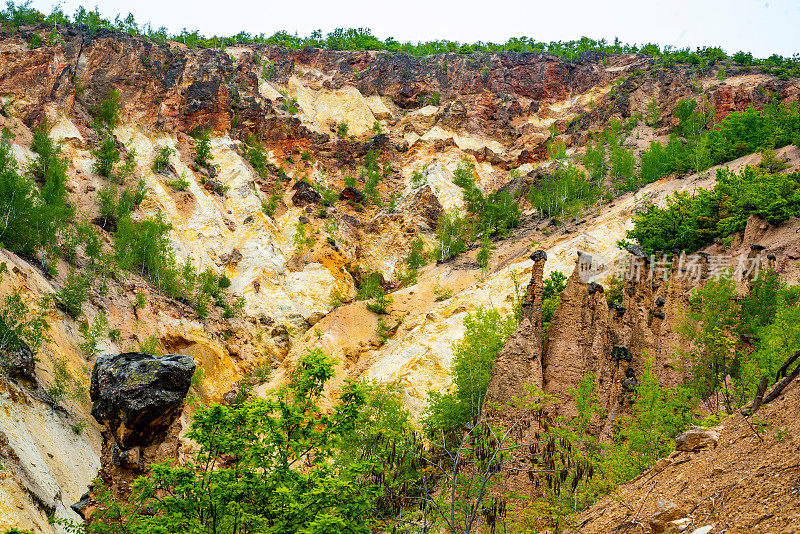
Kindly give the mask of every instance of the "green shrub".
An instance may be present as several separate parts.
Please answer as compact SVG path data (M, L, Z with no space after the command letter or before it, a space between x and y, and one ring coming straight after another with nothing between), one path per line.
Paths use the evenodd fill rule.
M348 124L345 120L337 125L337 136L341 138L346 138L348 134L348 128L349 130Z
M366 270L359 278L358 289L356 299L359 300L366 300L382 296L384 292L381 286L381 282L382 278L381 274L377 271L370 272Z
M717 182L712 190L699 190L695 197L685 192L678 192L667 199L667 207L661 208L651 205L634 215L634 228L626 234L629 239L636 240L648 254L675 249L694 251L718 238L724 238L735 232L742 232L750 215L755 214L775 224L800 215L800 173L782 174L767 174L763 170L747 167L738 173L724 169L717 170Z
M79 329L83 341L79 343L79 348L86 354L88 359L94 358L98 353L98 345L101 340L109 335L110 331L107 315L102 309L90 322L84 322L80 324Z
M119 93L115 88L108 91L105 99L98 105L90 108L90 112L97 121L104 123L111 131L115 128L119 121L119 117L121 109L121 98Z
M552 320L554 313L559 302L561 294L566 286L568 277L559 271L552 271L547 278L544 279L543 284L542 319L542 324L543 336Z
M91 284L91 280L88 275L76 273L73 269L69 274L63 284L61 289L55 293L55 297L56 301L64 310L68 314L73 318L77 318L82 312L82 305L88 298L89 291Z
M105 177L111 177L115 164L120 160L120 152L116 145L116 142L113 136L104 131L97 131L101 139L97 148L92 151L93 156L95 160L93 167L94 171L98 174Z
M427 434L435 439L443 432L449 439L461 439L461 434L467 423L476 421L482 409L485 395L494 361L517 324L514 316L503 318L496 310L486 310L480 309L476 312L468 314L464 320L465 332L463 339L454 346L454 355L451 373L455 391L448 393L429 392L428 397L429 401L422 424Z
M100 214L104 217L115 220L125 217L141 204L146 195L146 188L144 180L140 180L135 187L124 189L120 192L117 186L113 184L107 184L98 194L98 199L100 206Z
M267 152L261 143L256 143L255 145L247 147L245 155L247 159L256 171L263 177L267 176L270 165Z
M170 187L178 191L184 191L188 188L190 184L187 178L185 173L182 173L180 178L178 178L169 182Z
M211 151L209 132L203 130L197 134L195 148L195 162L201 166L209 166L213 158Z
M372 312L378 314L388 314L388 307L391 305L393 301L392 297L384 295L382 292L375 297L373 302L366 304L367 309Z
M595 203L600 198L601 188L597 184L587 179L584 173L570 163L564 168L554 170L550 175L546 176L535 186L531 188L530 198L531 206L539 212L540 217L552 217L561 221L582 215L587 207Z
M152 166L154 172L159 173L166 169L169 164L169 160L170 156L174 153L174 149L169 146L165 146L158 149L154 158Z
M15 288L11 293L6 296L0 309L0 355L19 350L24 342L36 354L44 341L48 341L47 333L50 327L47 318L49 311L49 301L45 299L39 301L35 309L30 307L23 297L19 288ZM3 262L0 266L0 280L7 269Z
M121 268L134 271L149 279L154 286L169 296L182 296L175 259L174 252L169 244L168 233L172 226L159 215L155 218L146 219L135 223L128 215L120 218L117 225L117 231L114 235L114 249L117 262Z
M57 405L69 400L73 401L68 409L70 413L76 402L86 402L89 400L88 381L86 376L76 377L69 370L66 359L58 358L53 363L52 383L44 389L46 392Z

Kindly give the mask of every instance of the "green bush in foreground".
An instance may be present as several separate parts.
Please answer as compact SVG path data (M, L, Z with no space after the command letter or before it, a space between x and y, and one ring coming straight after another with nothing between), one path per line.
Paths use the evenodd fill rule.
M319 349L309 351L293 374L290 383L265 399L255 399L228 406L216 405L198 410L187 435L199 445L182 467L167 463L153 464L149 473L137 479L128 502L115 502L107 492L101 492L101 505L87 531L97 534L117 532L211 532L224 533L259 532L300 532L310 534L346 532L367 534L371 532L373 504L378 485L365 477L373 463L358 456L349 462L330 463L339 445L369 437L355 437L355 422L365 420L360 415L366 394L361 386L348 382L333 413L320 411L318 404L324 386L333 375L333 361Z

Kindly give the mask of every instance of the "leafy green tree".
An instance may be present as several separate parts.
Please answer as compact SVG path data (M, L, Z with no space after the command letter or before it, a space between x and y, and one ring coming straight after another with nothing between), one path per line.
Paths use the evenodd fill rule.
M467 215L473 228L472 233L473 238L480 236L487 232L491 235L496 235L506 236L509 230L518 226L521 218L521 214L518 204L507 191L496 191L485 196L476 183L474 177L475 171L474 166L469 160L463 159L455 171L453 182L463 190L463 196L466 207Z
M476 257L478 264L481 268L482 276L486 276L489 268L492 249L494 248L488 234L485 233L481 239L481 244Z
M606 158L606 152L604 144L600 140L596 140L592 143L588 143L586 147L586 152L583 158L583 164L587 169L592 180L596 181L601 180L605 177L608 170L608 166Z
M152 166L154 172L161 173L169 164L169 160L170 156L174 153L174 149L169 146L165 146L158 149L154 158Z
M429 392L429 403L423 422L423 426L428 436L438 436L443 432L449 439L460 439L466 424L470 422L476 423L480 414L494 361L510 335L516 326L516 318L512 316L503 318L495 309L486 310L480 309L476 312L468 314L464 319L465 333L463 339L454 346L454 355L451 373L454 387L452 392L446 393Z
M134 481L133 492L127 502L116 502L106 496L88 530L95 534L162 532L212 532L227 534L296 532L310 534L331 534L335 532L370 533L372 514L378 486L363 477L370 469L370 463L354 457L352 462L331 463L337 449L344 446L343 437L354 432L365 398L364 389L353 383L347 384L334 411L328 414L319 409L319 402L324 386L333 376L334 361L319 349L313 349L302 358L288 383L267 398L250 400L228 406L217 405L197 410L187 436L199 445L184 466L162 463L152 465L150 472Z
M604 473L616 483L623 483L632 479L651 466L657 459L667 455L674 447L674 436L688 428L693 420L696 401L686 387L670 388L662 387L653 372L654 360L648 357L636 392L630 414L616 434L611 448L607 452L603 465Z
M122 107L120 93L115 89L110 89L106 96L97 106L93 106L90 111L96 120L105 124L109 130L113 130L119 122L120 112Z
M444 262L466 251L466 245L465 241L466 233L466 224L460 213L457 210L452 212L443 214L439 219L436 231L437 245L436 256L439 261Z
M211 151L210 140L209 134L206 130L202 130L197 134L195 148L195 162L201 166L206 166L210 165L213 158Z
M31 182L19 174L17 163L13 156L8 140L4 139L0 141L0 243L10 250L27 254L31 254L41 246L42 242L38 228L45 223L40 217L38 193Z
M532 207L538 211L541 218L552 217L562 221L569 218L580 216L586 209L600 198L601 189L599 185L587 179L585 174L576 167L570 163L564 169L556 169L549 175L544 177L536 186L531 188L530 199Z
M560 299L561 294L565 288L568 278L561 272L556 270L550 273L543 283L542 319L543 335L545 334L551 322Z
M723 276L708 281L706 285L692 293L690 305L683 320L678 329L683 336L692 342L695 348L684 354L690 383L697 397L701 399L710 399L711 404L717 412L724 407L730 414L734 406L734 396L725 377L736 374L737 357L735 349L736 339L735 332L739 319L740 306L734 297L736 293L735 282L728 276Z
M646 121L647 125L653 127L657 126L660 121L661 111L660 107L656 98L652 98L647 105L647 112Z
M35 308L29 305L19 288L15 288L3 299L3 304L0 308L0 355L0 364L4 364L5 355L20 349L25 342L35 355L44 341L49 341L47 334L50 327L47 321L50 305L49 299L42 299L37 303ZM6 263L2 262L0 266L0 281L7 270Z
M626 191L631 191L637 189L640 185L636 179L635 170L635 159L632 152L620 146L613 146L610 154L611 168L611 177L619 189Z
M679 249L694 251L718 237L723 238L735 232L743 232L750 214L756 214L775 225L792 217L800 216L800 173L781 174L768 174L763 170L748 166L738 173L725 169L717 170L717 182L712 190L701 190L694 196L684 192L679 192L668 198L666 208L661 208L651 205L634 215L634 229L628 232L627 239L634 239L649 253Z
M120 152L116 145L116 142L113 136L105 131L97 130L101 140L97 148L92 151L95 161L93 165L94 171L98 174L105 177L111 177L115 165L119 162L120 156Z
M82 312L82 305L88 299L88 295L91 284L91 280L88 274L79 273L73 270L67 277L63 284L62 288L55 293L56 303L73 318L77 318Z

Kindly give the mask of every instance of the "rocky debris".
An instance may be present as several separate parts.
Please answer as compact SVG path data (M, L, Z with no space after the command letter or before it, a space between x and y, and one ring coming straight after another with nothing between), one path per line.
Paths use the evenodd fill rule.
M84 520L86 519L85 512L90 503L91 499L91 492L85 492L78 501L69 507Z
M141 447L135 447L125 450L120 449L116 444L112 444L112 463L116 466L120 466L129 469L140 469L143 464Z
M315 204L320 202L322 198L320 194L305 180L300 180L291 188L296 191L292 197L292 202L295 206L302 207L311 204Z
M719 440L719 434L712 430L701 427L695 426L685 432L675 437L676 449L680 451L688 452L701 450L711 448L716 448Z
M243 258L242 254L238 248L233 248L229 253L220 255L220 260L223 265L234 265L239 263Z
M628 245L625 250L635 257L643 259L647 263L649 263L649 257L641 246L637 245Z
M225 187L222 183L217 180L213 178L207 177L201 177L202 184L205 189L214 193L220 196L223 196L225 192Z
M673 464L673 460L670 458L661 458L657 460L651 469L653 473L659 473L665 469L669 466Z
M364 196L362 192L355 188L351 186L347 186L342 191L339 196L340 200L351 201L349 202L359 203L363 202Z
M150 443L173 422L188 392L195 367L194 359L188 355L172 354L159 357L143 353L133 352L98 357L92 372L90 394L93 404L91 413L98 422L107 425L120 448L126 450L137 445L145 445Z
M16 348L7 347L0 358L0 363L2 363L3 370L12 378L25 381L36 382L35 371L35 355L28 345L20 339L15 339Z
M656 509L648 522L654 534L667 534L675 532L680 532L690 524L691 520L686 517L687 513L672 502L665 500L661 500L656 505ZM689 522L684 522L685 518Z

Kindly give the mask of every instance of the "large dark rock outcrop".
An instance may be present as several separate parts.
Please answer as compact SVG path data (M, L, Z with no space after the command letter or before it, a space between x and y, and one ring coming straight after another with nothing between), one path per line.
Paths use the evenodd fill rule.
M193 358L185 355L173 354L159 357L143 353L125 353L98 357L92 373L90 395L93 403L92 414L99 423L107 425L121 450L148 444L169 427L177 415L190 387L195 365Z

